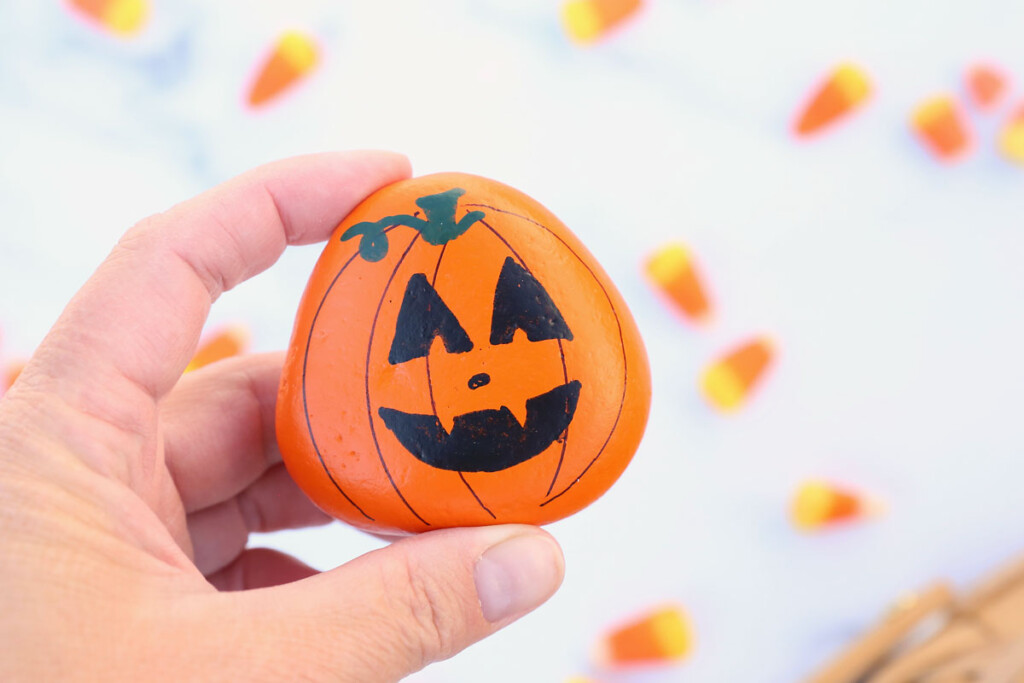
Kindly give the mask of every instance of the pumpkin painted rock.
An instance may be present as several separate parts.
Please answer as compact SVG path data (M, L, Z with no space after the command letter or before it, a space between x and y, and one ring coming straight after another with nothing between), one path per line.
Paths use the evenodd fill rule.
M546 524L578 511L604 493L627 466L641 439L649 409L650 381L646 356L637 328L619 293L582 243L544 207L518 191L494 181L462 174L438 174L396 183L371 195L339 225L317 264L302 300L282 378L277 411L277 437L288 470L307 495L328 513L358 527L379 532L418 532L436 528L507 523Z

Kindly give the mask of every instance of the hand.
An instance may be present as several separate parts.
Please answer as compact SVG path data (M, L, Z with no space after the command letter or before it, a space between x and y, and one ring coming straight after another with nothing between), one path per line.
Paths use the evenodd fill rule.
M545 601L562 582L562 554L550 535L532 527L512 526L438 531L402 540L322 574L279 552L245 548L248 533L328 522L293 484L281 463L274 436L274 404L283 356L259 355L222 362L183 377L211 303L222 293L270 266L287 245L322 241L359 200L377 188L410 174L405 158L380 152L308 156L265 166L148 220L130 230L70 303L0 407L0 680L395 680L484 638Z

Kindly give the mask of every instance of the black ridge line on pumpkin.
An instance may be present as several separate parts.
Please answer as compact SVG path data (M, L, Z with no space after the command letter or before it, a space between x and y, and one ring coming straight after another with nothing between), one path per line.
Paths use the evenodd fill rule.
M330 482L349 503L369 521L376 521L368 514L348 496L331 473L318 446L313 430L309 413L306 385L306 375L308 364L308 358L314 329L319 316L329 294L341 276L358 255L358 251L350 257L336 274L327 288L315 313L310 326L303 358L302 381L302 393L304 414L311 443L322 467ZM389 232L395 228L389 228L384 232Z
M481 508L493 519L497 519L496 515L486 506L470 484L466 478L463 472L458 472L460 478L463 483ZM429 353L425 358L428 389L433 414L436 418L438 414L432 384ZM436 288L436 281L438 276L441 263L447 248L447 241L442 247L431 280L431 287Z
M388 291L399 269L410 251L422 234L417 232L398 260L384 288L377 306L374 316L367 348L366 361L364 372L366 407L371 433L379 459L391 485L402 502L417 519L427 526L433 526L419 515L403 495L394 480L384 459L376 433L374 425L374 417L371 404L369 384L369 371L372 347L379 315Z
M557 480L563 464L568 443L568 430L568 425L561 440L561 449L555 472L548 489L545 495L550 495ZM489 229L493 234L499 238L514 256L526 272L532 276L532 272L520 255L502 235L493 227L485 221L481 219L480 223ZM563 372L563 383L568 385L568 378L567 367L563 345L563 339L556 339L559 351Z
M529 222L545 230L559 241L590 273L601 289L607 299L616 321L623 358L623 387L618 410L610 432L598 452L591 461L575 479L563 490L539 505L543 507L565 494L587 473L604 451L616 430L624 408L628 378L627 356L624 341L621 323L614 305L609 294L590 266L561 237L539 222L531 218L506 210L483 204L466 204L465 206L478 207L513 216Z

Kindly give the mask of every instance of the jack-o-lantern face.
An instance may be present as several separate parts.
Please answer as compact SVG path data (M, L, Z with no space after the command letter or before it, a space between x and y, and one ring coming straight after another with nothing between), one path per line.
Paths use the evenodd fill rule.
M278 439L289 471L312 499L328 512L360 527L383 531L420 531L437 527L502 523L545 523L573 513L607 490L628 463L642 435L649 402L648 368L638 333L618 293L575 237L534 201L501 184L471 176L446 174L397 183L370 197L343 222L328 245L307 288L283 376L278 409Z
M496 472L519 464L545 451L568 427L575 413L581 386L580 380L573 380L525 400L526 420L522 425L508 407L479 410L456 416L451 433L447 432L436 414L412 414L386 407L380 407L377 413L406 449L423 462L438 468L461 472ZM493 345L512 343L517 329L522 329L530 342L554 339L572 340L572 334L551 298L536 279L511 257L506 257L495 290L489 343ZM417 273L410 278L399 313L388 361L393 364L428 356L434 339L440 336L448 353L472 352L474 345L455 316L423 274ZM478 389L491 383L488 373L478 373L467 380L469 389Z

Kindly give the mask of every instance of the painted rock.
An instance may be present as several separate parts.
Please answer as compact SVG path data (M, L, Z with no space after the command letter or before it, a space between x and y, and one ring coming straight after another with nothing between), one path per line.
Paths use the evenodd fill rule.
M607 275L578 239L544 207L522 193L494 181L463 174L438 174L395 183L366 198L337 228L317 264L302 299L281 382L277 411L277 437L288 471L309 497L327 513L363 529L386 533L419 532L436 528L507 523L546 524L578 511L603 494L625 469L640 442L649 410L650 376L644 348L631 314Z

